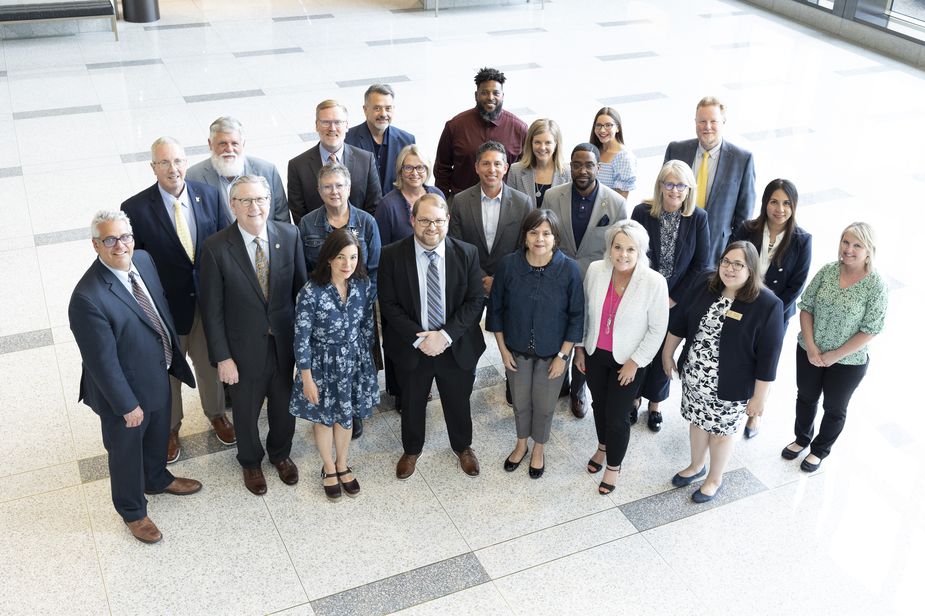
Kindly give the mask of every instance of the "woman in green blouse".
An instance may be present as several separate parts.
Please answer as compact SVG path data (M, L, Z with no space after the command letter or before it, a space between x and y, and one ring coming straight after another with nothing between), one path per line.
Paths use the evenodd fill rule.
M848 226L841 235L838 261L823 266L805 290L799 303L801 332L798 336L796 368L797 387L795 441L784 448L780 454L787 460L794 460L808 445L811 451L801 463L801 471L812 472L818 469L844 427L850 398L866 373L868 362L867 343L882 330L887 306L887 286L874 268L875 246L873 231L867 223L857 222ZM815 416L820 395L824 412L818 434L813 438Z

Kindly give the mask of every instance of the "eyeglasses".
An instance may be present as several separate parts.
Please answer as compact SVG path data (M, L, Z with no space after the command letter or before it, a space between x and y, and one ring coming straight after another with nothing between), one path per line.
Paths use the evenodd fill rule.
M318 120L318 122L322 127L326 128L337 127L341 127L347 124L347 120Z
M324 184L319 186L319 189L323 192L341 192L347 188L347 184L341 183L336 183L334 184Z
M184 168L187 164L187 158L178 158L173 160L167 160L153 161L152 164L157 167L165 170L171 168L171 166L175 166L178 168Z
M597 130L605 129L609 131L610 130L612 129L617 125L613 123L595 123L594 125L594 129Z
M739 272L743 270L746 266L746 264L740 261L733 261L723 257L720 262L721 267L729 268L731 267L735 272Z
M409 173L416 172L420 174L424 174L427 173L427 167L423 165L402 165L400 170L404 173Z
M429 228L432 226L436 228L442 228L446 224L447 220L445 219L437 219L433 220L424 218L415 218L416 222L421 226L425 228Z
M263 207L267 205L270 197L266 197L244 198L232 198L233 201L237 201L248 207L252 205L256 205L259 207Z
M134 236L130 233L126 233L119 236L111 236L101 239L95 239L108 249L114 247L117 241L122 243L124 245L129 245L134 243Z
M578 162L571 162L570 165L571 170L578 172L582 170L593 171L599 166L597 162L584 162L586 163Z
M689 188L689 186L682 183L662 182L663 187L668 191L676 190L680 192L683 192Z

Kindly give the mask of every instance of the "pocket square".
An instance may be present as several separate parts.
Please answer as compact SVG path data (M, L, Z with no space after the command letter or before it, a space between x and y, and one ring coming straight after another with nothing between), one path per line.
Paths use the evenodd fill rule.
M605 227L610 225L610 221L609 216L605 214L599 221L596 226L599 227Z

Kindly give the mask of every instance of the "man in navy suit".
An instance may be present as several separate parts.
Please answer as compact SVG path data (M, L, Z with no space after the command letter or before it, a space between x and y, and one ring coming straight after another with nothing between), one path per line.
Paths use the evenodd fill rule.
M399 153L405 146L416 143L414 135L391 125L394 109L394 91L389 84L373 84L365 91L363 109L367 121L348 130L345 139L345 143L369 152L373 155L380 180L381 194L385 195L393 189L396 178L395 162Z
M229 225L235 221L228 198L228 192L233 181L242 175L259 176L265 177L270 184L273 195L272 218L280 222L291 222L286 195L278 170L273 163L245 154L245 138L241 122L233 117L224 116L218 118L210 125L208 143L211 153L210 157L190 167L187 173L188 180L206 184L217 189L222 197L223 211Z
M383 249L378 272L378 292L385 330L384 335L386 353L395 360L397 378L401 386L403 405L401 432L404 453L397 464L396 477L406 479L413 474L424 444L427 399L432 383L436 380L450 443L463 471L470 476L479 475L479 463L471 447L472 433L470 401L477 363L486 346L479 323L484 305L484 296L477 249L468 243L446 237L450 216L446 202L436 194L425 194L413 204L412 219L414 234Z
M316 130L319 136L319 143L289 161L288 170L288 201L294 224L298 224L304 215L323 206L323 202L318 191L318 173L324 164L336 162L347 167L352 180L349 200L351 204L372 214L382 195L380 183L373 155L368 152L344 142L348 121L347 108L335 100L328 99L318 104L316 108Z
M202 407L220 442L232 446L236 440L233 426L225 415L224 393L215 368L210 364L198 301L199 289L199 261L204 240L226 226L227 222L221 211L221 200L217 190L207 185L185 181L187 159L182 146L172 137L161 137L152 144L152 168L157 179L156 183L125 201L121 208L133 222L136 248L147 251L155 262L179 336L178 342L182 355L190 354L195 370ZM179 432L183 416L180 380L171 379L171 421L166 462L174 463L180 456Z
M79 398L100 417L103 443L107 451L113 504L134 536L144 543L155 543L163 537L147 514L145 494L188 495L201 490L201 482L175 477L166 469L166 451L170 420L170 388L168 374L194 387L195 381L181 349L166 298L151 257L143 251L135 252L132 230L128 217L120 211L100 211L91 222L92 245L99 257L84 274L73 291L68 308L69 323L81 355L82 367Z
M730 235L741 223L750 218L755 201L755 173L752 153L723 140L722 134L726 120L725 105L715 97L705 97L698 102L695 117L696 139L671 142L666 149L664 162L675 159L687 163L693 170L698 183L697 205L707 210L711 241L710 258L711 266L716 267L721 253L728 243ZM708 168L702 169L705 162Z

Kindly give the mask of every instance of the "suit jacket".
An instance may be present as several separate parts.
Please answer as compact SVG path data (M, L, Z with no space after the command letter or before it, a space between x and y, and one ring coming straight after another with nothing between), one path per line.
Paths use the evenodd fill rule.
M710 260L711 267L715 267L722 252L728 242L729 236L741 223L750 218L755 201L755 173L752 153L723 140L713 185L707 196L706 209L708 216L711 243ZM697 139L671 142L666 149L664 162L674 159L684 161L693 169L698 143Z
M318 190L318 172L325 163L321 160L320 145L316 144L312 148L290 160L288 167L288 201L293 220L296 225L306 213L324 206ZM349 202L373 215L376 204L382 196L378 174L373 156L368 152L345 143L343 147L343 161L351 176L351 187Z
M589 223L580 246L576 246L572 225L572 182L551 188L547 191L543 203L543 208L554 211L558 216L561 224L560 235L560 249L568 256L578 261L583 278L591 262L602 258L606 250L604 234L608 226L627 218L625 199L614 191L598 182L598 191Z
M384 326L384 352L406 370L416 367L423 353L413 347L417 333L428 329L422 325L421 300L415 254L415 237L411 236L383 248L378 275L379 300ZM453 341L451 347L444 352L451 352L460 368L474 370L479 358L486 348L484 338L479 323L485 302L476 248L470 244L446 237L445 324L443 328Z
M290 222L290 218L286 193L280 176L275 165L267 161L255 157L245 156L243 175L264 177L270 185L272 204L273 219L280 222ZM228 224L235 222L235 217L231 212L228 195L216 171L211 163L211 159L207 158L188 169L186 179L210 185L219 191L222 201L222 209Z
M130 218L135 240L135 248L147 251L153 258L166 294L172 316L179 334L186 335L191 331L199 290L199 266L204 242L208 237L227 226L227 220L223 213L219 191L210 186L187 180L186 188L196 221L195 239L195 261L191 262L180 242L173 224L167 212L157 183L123 202L121 208Z
M386 143L388 155L380 188L383 194L387 193L393 189L396 178L395 162L400 151L406 146L416 142L414 135L394 126L390 125L387 132L388 137ZM367 124L366 121L349 129L345 138L345 143L368 152L374 155L374 146L375 142Z
M673 271L671 277L667 280L669 297L678 302L684 295L689 287L701 272L716 265L709 262L711 248L707 213L699 208L695 208L692 216L681 216L675 248ZM647 254L652 269L658 271L660 263L661 235L659 218L654 218L649 214L651 205L643 203L636 206L631 217L645 228L649 237L649 244Z
M534 169L530 168L525 168L523 162L519 161L510 165L505 181L508 185L517 190L527 195L530 199L535 209L537 206ZM570 171L567 167L562 171L554 171L552 181L551 188L571 181Z
M291 225L267 221L267 231L270 248L269 299L264 299L253 264L237 225L232 225L208 239L205 244L202 261L202 313L210 360L213 364L233 358L241 375L251 378L259 377L263 372L269 334L274 336L279 370L292 370L294 363L293 346L296 296L307 280L302 247L297 228Z
M457 194L452 202L448 235L474 245L478 250L481 276L493 276L496 268L500 260L518 248L522 224L524 219L533 208L528 196L506 185L502 186L500 215L491 251L488 250L484 229L481 206L481 188L479 183Z
M785 254L781 255L780 265L772 258L764 277L764 284L783 302L785 323L795 314L795 304L806 283L811 262L812 244L812 236L800 227L795 228ZM730 243L741 240L751 242L760 253L763 240L763 230L750 233L743 222L729 239Z
M173 348L172 365L167 370L161 337L134 297L107 267L97 258L79 281L72 294L68 309L69 324L81 353L82 369L78 398L99 415L111 414L125 415L139 406L146 412L170 412L170 388L167 374L172 375L191 387L195 386L194 377L179 347L178 335L153 260L145 251L135 249L133 263L149 292L156 308L167 328Z

